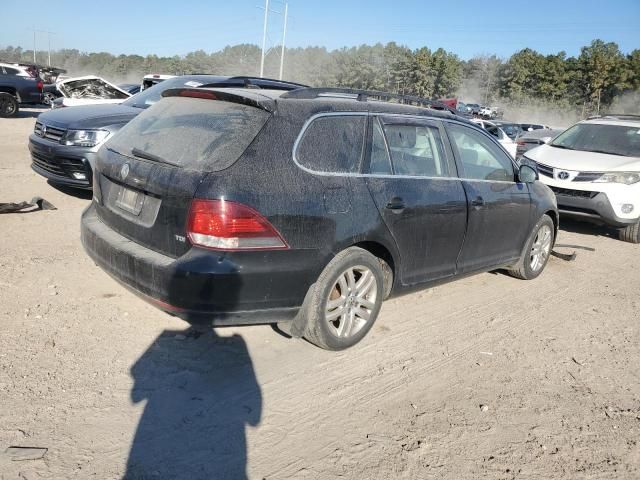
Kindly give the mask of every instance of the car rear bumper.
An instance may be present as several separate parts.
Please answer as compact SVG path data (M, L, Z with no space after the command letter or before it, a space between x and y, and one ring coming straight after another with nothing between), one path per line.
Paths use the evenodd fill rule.
M55 183L78 188L92 189L92 170L91 165L97 153L87 148L63 146L50 141L44 140L31 133L29 140L29 146L32 162L32 170Z
M288 261L271 261L268 256L274 252L246 252L242 254L211 251L193 247L183 257L173 258L146 248L119 234L100 220L93 203L82 214L81 237L84 248L91 258L104 270L135 293L162 310L192 323L218 325L235 325L272 323L292 320L298 312L314 275L313 268L308 264L310 255L295 255ZM279 255L288 253L282 250Z
M591 192L566 189L550 186L556 195L559 213L564 216L593 221L616 227L624 227L638 222L638 218L622 218L617 216L611 203L607 195L602 192Z

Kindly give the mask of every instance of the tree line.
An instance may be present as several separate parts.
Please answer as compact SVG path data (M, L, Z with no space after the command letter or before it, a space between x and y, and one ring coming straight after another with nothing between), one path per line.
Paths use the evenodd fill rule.
M465 60L441 48L434 50L424 47L413 50L395 43L364 45L330 51L322 47L291 48L285 49L284 79L315 86L333 86L381 90L433 98L459 96L463 101L493 105L545 105L551 108L574 110L584 116L610 107L622 98L630 98L620 107L638 113L640 97L640 48L625 55L616 43L594 40L575 57L568 57L564 51L546 56L527 47L504 60L494 55L484 55ZM202 73L225 75L258 75L261 51L257 45L241 44L210 53L200 50L181 56L165 57L82 52L76 49L64 49L52 52L52 63L69 71L71 75L93 74L117 81L139 81L142 75L149 73L179 74ZM0 59L6 61L33 61L33 51L10 46L0 50ZM265 76L277 79L280 59L280 48L274 48L267 55L265 61ZM40 53L39 63L44 63L44 53Z

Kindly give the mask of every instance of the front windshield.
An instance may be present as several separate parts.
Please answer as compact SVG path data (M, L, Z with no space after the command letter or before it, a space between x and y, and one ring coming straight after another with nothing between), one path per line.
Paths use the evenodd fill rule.
M178 88L186 86L195 87L202 85L202 82L193 80L193 77L187 77L177 77L166 80L144 90L126 100L122 105L139 108L147 108L161 99L164 91L170 88Z
M616 155L635 157L640 157L640 128L618 125L611 125L587 123L583 123L575 125L557 137L550 145L561 148L574 150L595 152Z

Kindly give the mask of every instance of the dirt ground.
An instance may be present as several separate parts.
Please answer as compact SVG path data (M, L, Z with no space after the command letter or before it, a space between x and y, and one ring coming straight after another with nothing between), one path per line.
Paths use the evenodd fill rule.
M529 283L497 273L488 273L386 302L374 329L360 345L341 353L323 351L301 340L286 339L267 326L222 329L201 333L139 300L96 267L84 253L79 240L79 217L91 197L57 190L31 171L27 143L38 111L30 110L15 119L0 119L0 202L29 200L37 194L52 202L59 210L0 216L0 479L234 479L247 477L253 479L537 479L640 479L640 296L640 246L621 243L606 229L565 222L558 241L579 253L574 263L552 258L542 277ZM16 461L6 449L11 446L48 448L43 459Z

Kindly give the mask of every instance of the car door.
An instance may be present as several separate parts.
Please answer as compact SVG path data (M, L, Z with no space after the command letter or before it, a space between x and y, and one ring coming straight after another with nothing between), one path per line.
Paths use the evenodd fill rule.
M370 119L367 160L365 164L366 183L383 220L396 242L401 259L400 278L402 284L408 285L450 276L456 272L456 263L465 235L467 209L466 198L461 182L455 175L455 165L440 122L403 116L380 116L372 115Z
M528 186L524 183L516 182L513 162L507 153L486 133L473 127L453 122L446 122L446 129L453 148L468 203L468 222L466 236L458 264L459 271L463 273L494 266L498 266L520 256L525 241L529 233L531 201Z

